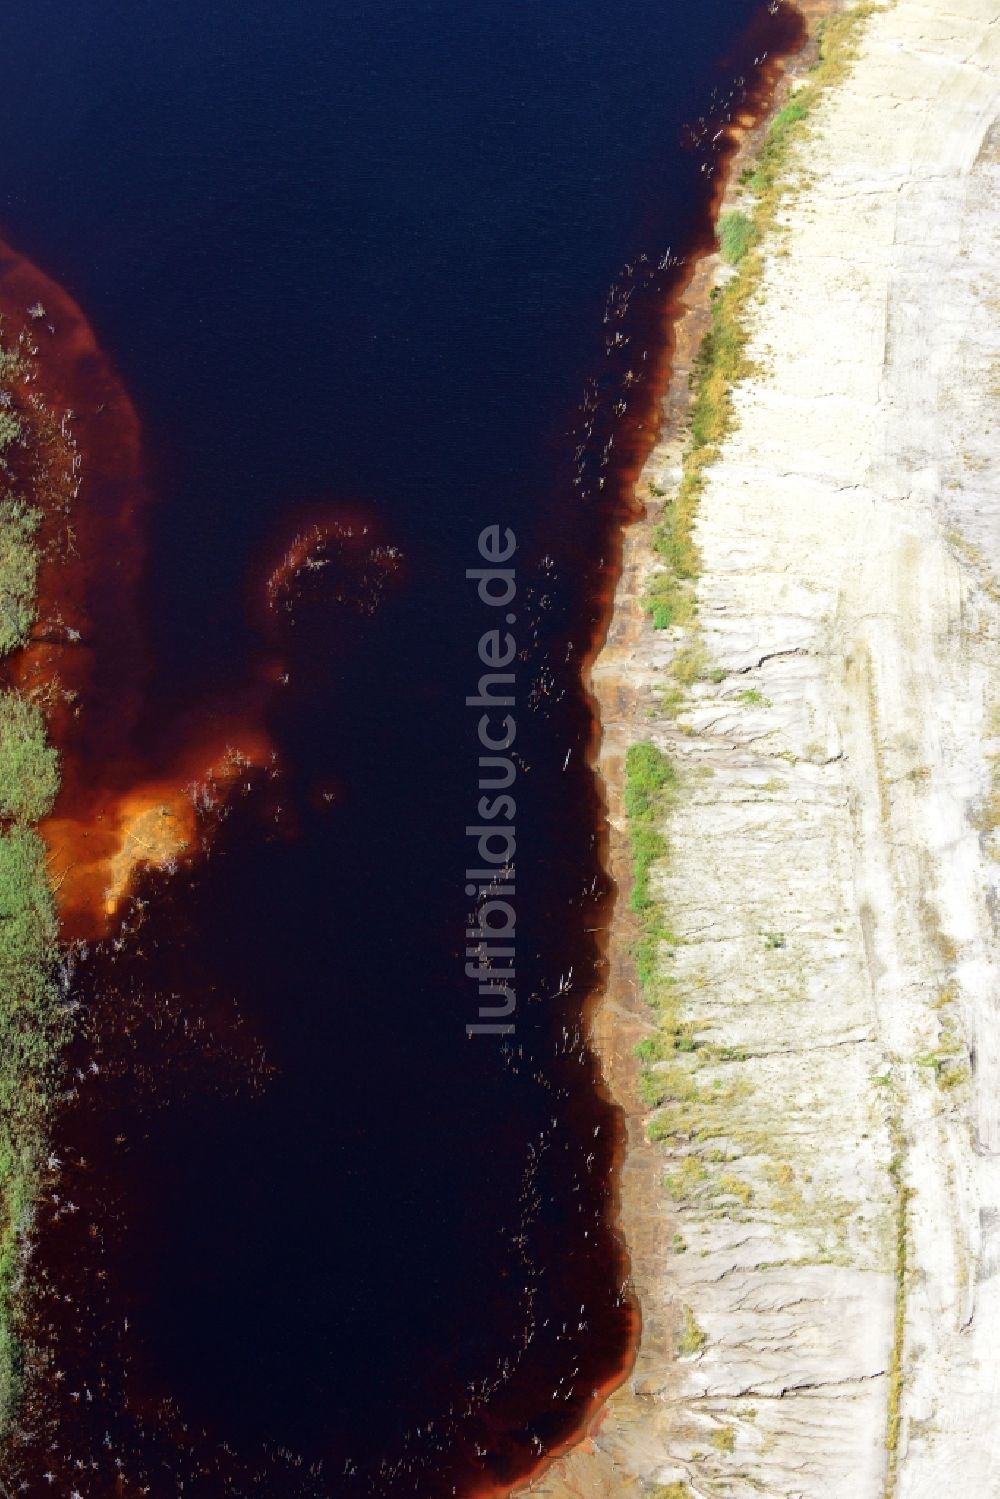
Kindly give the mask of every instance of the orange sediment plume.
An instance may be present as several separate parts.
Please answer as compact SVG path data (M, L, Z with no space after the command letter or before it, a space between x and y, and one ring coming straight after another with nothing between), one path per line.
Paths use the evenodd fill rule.
M165 778L139 782L124 789L111 788L94 799L89 808L67 817L59 809L41 825L51 856L63 929L79 937L102 935L127 898L141 869L172 870L202 847L211 828L210 813L224 802L233 784L252 767L264 766L271 754L267 739L248 730L240 735L239 748L229 747L215 763L206 761L205 755L191 757L190 774L178 763Z
M22 366L10 382L25 440L11 456L12 475L24 497L42 513L37 619L30 641L7 665L8 681L45 704L52 738L61 752L62 786L54 813L42 825L66 937L98 937L106 931L141 866L170 867L197 845L197 796L217 801L238 768L263 763L271 752L259 720L263 704L248 698L247 722L227 724L209 743L186 747L165 766L143 764L134 736L148 673L139 595L144 563L143 523L150 496L144 473L139 416L80 309L65 291L25 258L0 243L0 308L4 346L21 350Z
M92 939L105 934L142 868L172 868L201 847L212 826L211 814L243 772L274 760L265 722L270 694L288 680L280 655L280 637L313 579L322 579L326 598L351 614L373 614L399 564L399 550L380 541L363 511L323 503L301 515L291 540L276 536L253 583L252 607L262 638L277 648L233 694L234 709L212 703L211 728L175 724L154 759L139 743L137 730L148 691L149 659L143 628L144 523L151 497L145 474L139 416L81 310L68 293L25 258L0 242L0 341L23 356L9 383L25 440L10 452L9 469L21 495L42 514L37 618L29 643L6 664L6 680L43 704L61 759L62 786L53 815L42 823L66 939Z

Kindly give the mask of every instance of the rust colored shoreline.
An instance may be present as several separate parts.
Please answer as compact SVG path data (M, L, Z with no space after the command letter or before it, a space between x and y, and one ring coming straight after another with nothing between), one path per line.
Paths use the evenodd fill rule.
M622 518L609 537L611 553L604 568L600 618L581 666L581 678L592 720L586 756L596 784L602 815L598 830L598 855L611 883L609 922L599 937L600 961L607 974L606 983L587 998L582 1018L599 1064L604 1095L617 1111L608 1214L628 1270L634 1337L628 1357L602 1387L574 1437L543 1457L533 1472L511 1489L477 1489L473 1499L502 1499L503 1494L565 1499L641 1492L613 1477L594 1440L610 1413L608 1400L627 1383L637 1364L643 1325L643 1300L631 1278L633 1251L624 1222L630 1192L625 1178L633 1129L642 1130L644 1113L637 1096L638 1067L633 1048L645 1032L629 1013L644 1006L631 953L640 932L625 898L632 884L632 864L627 835L611 821L612 808L622 808L625 764L602 758L606 725L617 710L620 685L595 682L595 665L608 646L617 621L616 599L626 571L629 532L649 516L648 498L640 493L645 468L656 447L667 437L681 439L690 402L689 381L697 351L710 322L710 296L718 253L716 227L732 185L756 151L772 119L785 102L792 83L815 61L815 24L834 9L836 0L772 0L757 20L776 14L780 5L791 21L792 30L783 46L771 49L725 127L712 164L713 190L707 206L703 234L678 266L661 299L661 337L654 371L643 391L645 399L630 423L630 456L621 471ZM614 1016L615 1009L625 1010L624 1021Z
M15 682L46 701L51 735L61 754L62 784L54 813L40 827L49 849L65 939L87 938L100 932L127 837L126 823L162 793L159 786L140 787L130 744L142 683L141 646L135 615L143 558L141 519L150 497L143 475L140 423L135 408L110 366L85 315L72 298L37 266L7 245L0 245L0 289L6 333L31 342L33 361L21 398L31 390L59 419L68 454L58 495L28 481L42 514L37 620L29 641L11 663ZM160 835L164 847L182 846L191 836L190 820ZM114 640L113 663L103 658L109 640Z

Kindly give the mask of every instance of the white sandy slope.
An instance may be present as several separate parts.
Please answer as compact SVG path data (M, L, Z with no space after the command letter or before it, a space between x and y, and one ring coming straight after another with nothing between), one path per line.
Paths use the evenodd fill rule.
M738 427L711 473L698 518L699 612L708 670L677 720L656 709L675 643L639 623L643 574L654 564L643 527L633 533L611 641L594 674L605 708L604 766L612 784L628 741L651 736L682 768L685 787L667 828L671 849L656 885L679 943L666 965L699 1036L735 1057L693 1069L708 1136L654 1148L632 1127L624 1215L645 1324L634 1378L613 1400L594 1439L535 1486L537 1494L635 1494L675 1482L728 1499L881 1499L890 1480L886 1436L898 1287L903 1286L902 1391L895 1493L908 1499L1000 1496L1000 1092L996 836L982 829L1000 704L1000 124L1000 21L988 0L901 0L870 19L853 77L822 101L798 163L803 181L770 252L752 327L757 374L737 391ZM908 1197L905 1276L899 1277L894 1154ZM677 1360L671 1352L687 1306L705 1336L703 1348ZM661 485L676 482L678 443L665 438L650 465ZM625 1021L611 1009L604 1044Z

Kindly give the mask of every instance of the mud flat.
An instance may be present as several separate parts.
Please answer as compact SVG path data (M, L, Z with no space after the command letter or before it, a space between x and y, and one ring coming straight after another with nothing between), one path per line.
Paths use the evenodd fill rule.
M1000 1026L996 919L1000 864L1000 485L1000 27L987 0L901 0L869 11L857 27L855 58L810 107L781 163L783 186L756 249L755 285L742 314L745 342L723 441L702 456L688 591L695 606L654 629L643 600L671 562L654 543L685 473L684 359L678 361L662 434L642 479L648 518L630 530L609 641L595 667L617 872L626 879L629 833L623 798L628 747L648 743L676 779L652 795L657 842L643 927L621 899L608 998L595 1025L605 1070L630 1119L622 1214L644 1326L636 1366L586 1441L531 1486L533 1495L850 1499L956 1494L986 1499L1000 1486ZM653 958L644 993L629 953L643 929ZM732 187L726 209L755 216L755 184ZM720 295L739 271L718 258L701 269ZM807 75L788 81L788 103L806 97Z

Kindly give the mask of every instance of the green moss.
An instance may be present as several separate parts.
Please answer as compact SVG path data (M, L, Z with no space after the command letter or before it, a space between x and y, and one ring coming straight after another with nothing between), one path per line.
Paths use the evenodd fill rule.
M809 117L811 102L808 85L776 115L769 128L753 170L749 178L749 186L754 193L764 195L774 186L785 167L789 149L801 133L796 128Z
M746 1101L752 1092L749 1081L741 1077L724 1083L720 1078L705 1084L698 1070L678 1064L675 1068L657 1073L658 1111L649 1121L646 1131L651 1142L668 1142L676 1146L692 1141L717 1137L733 1132L733 1107Z
M694 601L692 592L686 581L691 574L679 573L674 565L669 562L667 567L657 571L651 575L643 602L647 612L651 617L655 629L687 625L693 617Z
M688 1202L699 1195L706 1182L708 1174L702 1162L694 1154L683 1157L677 1170L664 1177L664 1185L671 1198L678 1203Z
M719 1191L721 1195L735 1198L744 1208L749 1207L753 1199L753 1187L741 1178L727 1172L719 1180Z
M704 1347L707 1341L707 1336L696 1320L694 1313L690 1306L685 1305L682 1314L682 1319L677 1341L677 1351L680 1357L692 1356L700 1352Z
M37 510L26 507L10 495L0 501L0 653L6 653L25 643L35 618L35 597L38 557L35 539L41 516Z
M946 1092L962 1087L971 1080L971 1072L969 1066L964 1063L959 1063L944 1067L937 1072L937 1083Z
M666 794L675 786L676 774L669 761L651 742L644 741L631 746L627 752L624 800L628 819L633 868L632 908L640 915L650 907L649 874L652 867L666 852L666 843L657 825L657 814L665 805Z
M59 786L58 754L48 742L45 721L37 706L16 692L0 693L0 815L23 821L38 822L50 812Z
M22 428L20 420L8 409L0 408L0 454L22 437Z
M712 673L708 654L701 642L695 639L678 651L671 665L671 671L674 678L681 686L690 687L697 681L705 679Z
M671 764L659 749L649 741L642 741L631 746L627 752L626 765L625 808L630 820L644 821L656 811L661 792L675 784L676 774Z
M736 1432L734 1426L724 1426L711 1433L710 1441L717 1451L728 1454L734 1452Z
M723 216L719 223L718 234L721 252L725 260L731 264L736 265L741 261L753 243L755 232L753 222L746 214L736 211Z

